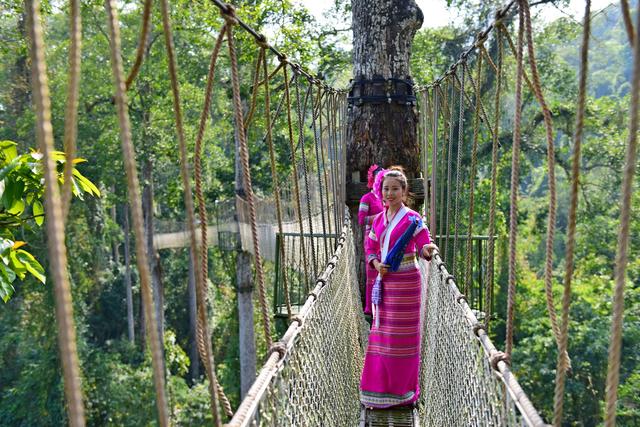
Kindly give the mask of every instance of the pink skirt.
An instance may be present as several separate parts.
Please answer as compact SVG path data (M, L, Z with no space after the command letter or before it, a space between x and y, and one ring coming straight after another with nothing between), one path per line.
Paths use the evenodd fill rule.
M420 334L420 311L421 275L415 263L409 263L401 266L400 271L386 274L383 280L382 301L379 307L380 313L380 327L371 330L360 385L360 401L365 407L383 408L411 404L419 398Z

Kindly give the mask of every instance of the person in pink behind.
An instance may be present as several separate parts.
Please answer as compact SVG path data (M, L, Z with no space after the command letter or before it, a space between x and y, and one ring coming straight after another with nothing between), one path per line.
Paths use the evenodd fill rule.
M368 408L385 408L412 404L419 398L420 335L421 275L417 262L417 255L430 259L436 246L431 241L429 231L423 222L416 228L405 249L403 259L397 271L389 271L389 266L383 263L387 254L416 217L420 219L420 214L404 206L408 193L407 177L399 170L382 170L376 178L373 189L384 202L385 210L374 218L370 232L366 240L366 260L382 277L382 288L375 315L379 317L379 327L374 323L370 332L360 387L360 402Z
M358 221L360 226L364 226L364 243L370 231L374 217L383 210L382 200L372 191L376 175L384 168L375 164L368 169L368 180L367 187L372 190L362 196L359 206L358 215ZM365 303L364 314L371 314L371 292L374 281L378 273L371 264L366 263Z

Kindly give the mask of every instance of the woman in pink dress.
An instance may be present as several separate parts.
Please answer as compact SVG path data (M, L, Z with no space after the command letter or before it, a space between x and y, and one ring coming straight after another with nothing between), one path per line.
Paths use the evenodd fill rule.
M408 192L406 177L400 170L385 170L379 173L374 185L374 190L385 203L384 212L374 218L366 243L366 261L375 268L382 278L380 301L374 294L374 321L369 337L360 386L360 401L365 407L380 408L413 404L419 397L420 333L421 274L416 259L417 254L430 260L432 250L437 247L431 243L428 228L421 222L412 234L404 252L404 257L397 271L390 271L389 266L383 263L387 254L407 229L420 215L404 205Z
M360 201L358 215L358 221L360 226L364 226L364 242L366 243L367 237L370 231L374 217L383 210L382 202L378 196L372 190L375 179L376 176L383 168L375 164L368 169L368 179L367 188L372 189L361 197ZM375 279L377 275L377 271L370 263L366 263L365 305L364 310L364 314L371 314L371 290Z

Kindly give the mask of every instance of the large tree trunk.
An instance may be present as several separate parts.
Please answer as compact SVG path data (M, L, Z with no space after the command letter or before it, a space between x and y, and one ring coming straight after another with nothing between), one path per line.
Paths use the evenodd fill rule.
M236 263L236 284L238 305L239 327L239 344L241 384L241 399L243 399L256 377L256 350L254 332L253 299L253 284L251 270L251 255L241 249L241 240L238 236L238 243ZM240 198L244 198L245 194L245 189L239 152L239 140L236 130L235 147L236 145L235 166L235 187L236 197ZM240 230L238 221L238 233Z
M377 77L409 80L411 77L409 63L413 39L423 20L423 15L414 0L352 0L354 80L370 80ZM397 164L404 166L409 178L416 177L420 168L419 146L417 140L417 114L414 106L396 102L386 103L365 102L360 105L353 105L348 118L348 128L350 132L347 150L347 183L355 175L355 181L365 181L367 170L371 164L376 163L386 166ZM365 97L377 93L373 85L366 85L363 89ZM390 89L391 95L396 90Z
M123 208L124 236L124 262L125 264L124 279L126 294L127 316L128 338L131 343L135 343L134 315L133 310L132 282L131 277L130 238L130 234L129 215L128 211L129 207L126 203Z
M354 85L351 95L366 97L378 95L412 94L412 89L407 84L392 84L388 79L411 80L409 61L413 39L423 20L423 15L414 0L351 0L353 36ZM387 167L391 165L400 165L404 167L408 178L417 178L420 170L420 158L417 131L418 118L414 105L403 102L372 102L363 98L362 102L352 102L348 114L347 167L346 181L348 186L347 203L351 211L353 224L357 224L358 201L366 190L363 185L351 185L366 181L367 170L374 163ZM365 272L363 248L361 244L356 244L356 255L360 288L364 294ZM362 231L355 226L354 237L358 243L363 241ZM359 86L358 81L370 81L374 79L386 79L382 84L365 83Z

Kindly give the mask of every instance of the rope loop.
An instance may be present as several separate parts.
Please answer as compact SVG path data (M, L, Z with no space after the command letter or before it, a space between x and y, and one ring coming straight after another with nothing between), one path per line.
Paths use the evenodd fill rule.
M487 30L479 32L476 37L474 44L475 47L478 48L482 47L487 39L488 35L488 28Z
M303 319L302 317L298 315L295 315L290 318L291 322L297 322L300 328L301 327L303 326Z
M492 368L496 371L499 371L498 363L501 361L505 363L510 366L511 366L511 360L510 355L506 353L501 351L498 351L494 353L489 357Z
M279 355L279 359L282 360L285 356L287 352L287 348L285 344L283 342L279 341L278 341L271 346L267 354L267 357L270 357L272 353L277 352Z
M288 63L288 58L286 54L282 53L281 53L277 55L278 59L281 64L285 64Z
M223 10L222 8L221 11L221 15L225 20L228 25L234 25L238 23L237 16L236 18L235 8L232 4L226 3Z
M310 296L314 298L314 301L317 301L318 297L318 295L313 291L311 292L309 292L308 296Z
M461 302L461 301L465 301L468 305L468 299L465 294L460 294L456 299L456 301L459 305Z
M452 281L450 282L455 283L455 277L453 275L449 274L443 279L445 283L448 283L448 281Z

